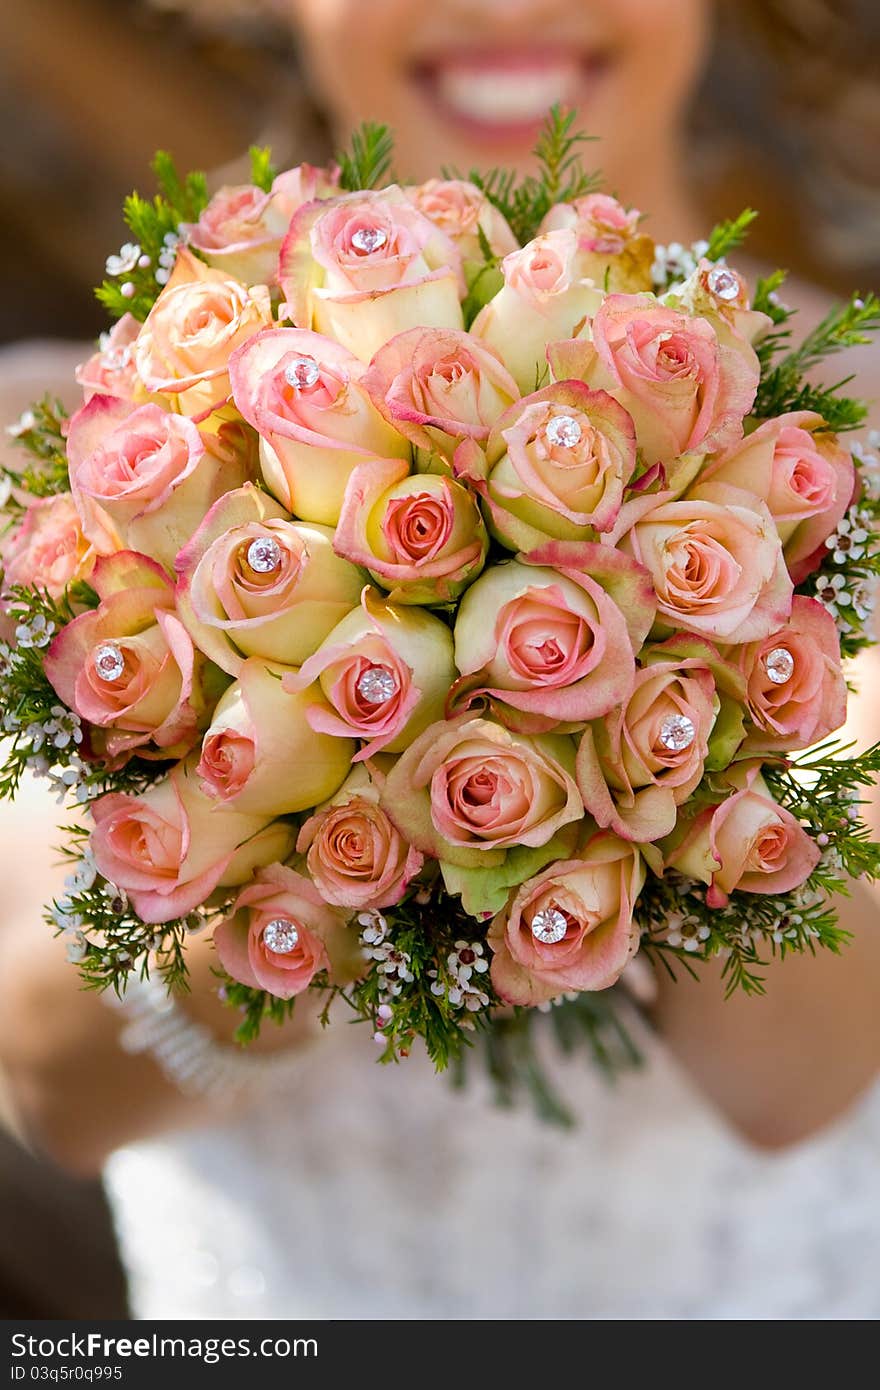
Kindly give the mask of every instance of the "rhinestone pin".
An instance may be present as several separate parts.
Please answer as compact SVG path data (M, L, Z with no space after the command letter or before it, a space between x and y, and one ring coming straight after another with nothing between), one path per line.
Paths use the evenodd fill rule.
M679 714L669 716L663 720L660 730L660 741L664 747L673 752L682 752L689 748L694 742L696 735L696 730L693 722L686 716Z
M114 643L105 643L97 647L93 654L93 667L98 678L109 683L115 681L123 674L125 667L125 659L119 646Z
M792 678L795 668L795 662L789 650L783 647L778 647L769 652L763 659L763 664L769 680L776 685L784 685Z
M262 536L252 541L248 547L246 554L247 565L256 573L264 574L273 572L278 569L281 563L281 549L277 541L272 536Z
M536 940L544 944L552 945L561 941L566 935L568 928L568 922L566 917L558 908L551 907L537 912L531 920L531 931Z
M351 237L351 244L356 251L364 255L369 255L384 247L388 240L387 235L382 228L369 226L356 228Z
M318 364L314 358L303 354L292 359L284 368L284 377L289 386L298 391L306 390L314 386L319 381L320 371Z
M572 448L580 442L583 432L580 423L571 415L560 415L552 418L547 425L545 433L547 439L552 446L559 446L567 448Z
M741 283L739 277L735 272L724 266L716 266L709 274L707 278L708 287L715 297L726 302L733 302L739 297L741 290Z
M398 690L398 681L392 672L387 668L377 664L368 668L362 672L356 683L356 689L358 693L368 704L381 705L386 703L394 697Z
M292 953L297 947L299 940L299 931L293 922L286 918L279 917L270 921L263 930L262 935L263 945L274 954L285 955Z

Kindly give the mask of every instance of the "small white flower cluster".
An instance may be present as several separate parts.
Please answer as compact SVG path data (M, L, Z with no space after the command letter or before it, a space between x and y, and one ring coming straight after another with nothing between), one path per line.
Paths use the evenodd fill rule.
M55 625L42 614L37 614L29 622L21 623L15 628L15 638L17 646L22 649L41 649L47 647L55 634Z
M431 969L427 973L432 980L431 993L437 997L445 997L453 1009L462 1007L471 1012L476 1012L489 1006L489 996L480 987L474 976L484 975L489 970L489 963L485 956L483 944L478 942L472 944L464 940L457 940L446 958L446 972L449 983L441 980L437 969Z
M108 277L117 278L129 273L137 266L142 253L140 244L128 242L122 245L118 253L109 255L105 263L105 272Z
M831 550L833 563L839 565L862 558L865 554L871 533L872 519L866 512L853 505L839 523L836 530L825 542L826 549Z
M5 433L11 438L16 439L34 429L36 425L36 418L34 412L29 409L23 412L17 421L5 427Z
M701 259L705 256L709 249L709 242L701 239L689 248L678 242L673 242L667 245L658 244L655 248L655 258L652 268L652 279L657 292L668 290L671 286L684 282L696 269Z
M177 234L169 232L163 237L163 248L159 255L159 266L155 272L155 280L161 286L167 284L173 270L182 238Z
M77 898L94 887L100 875L91 849L86 847L75 869L65 877L64 884L65 894L52 906L51 915L57 927L68 936L67 951L68 959L75 963L82 960L95 933L89 922L77 910ZM101 887L101 894L107 901L109 910L120 915L129 904L125 890L108 881Z
M376 911L360 913L357 920L361 928L360 943L367 958L378 962L378 973L384 977L384 987L388 996L395 997L402 992L404 984L412 982L415 978L410 968L410 958L407 953L399 951L392 941L388 939L389 925L387 919Z
M832 576L820 575L815 590L816 598L837 622L838 626L844 634L861 629L875 609L877 600L877 580L875 576L867 576L848 584L847 578L840 573Z
M665 926L665 941L670 946L691 953L700 952L711 934L710 928L698 918L692 915L674 911L668 917Z
M858 466L865 495L872 500L880 500L880 431L874 429L868 433L866 443L856 440L851 443L850 450Z

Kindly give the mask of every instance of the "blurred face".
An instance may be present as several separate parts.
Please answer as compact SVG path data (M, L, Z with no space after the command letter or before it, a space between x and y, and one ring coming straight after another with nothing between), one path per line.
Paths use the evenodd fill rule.
M669 156L668 144L676 139L680 117L703 61L711 0L279 0L298 24L309 74L341 140L364 118L387 121L397 133L397 168L402 177L420 179L435 174L442 163L464 169L525 162L547 108L556 100L578 106L582 127L603 138L596 155L611 184L625 194L640 166Z

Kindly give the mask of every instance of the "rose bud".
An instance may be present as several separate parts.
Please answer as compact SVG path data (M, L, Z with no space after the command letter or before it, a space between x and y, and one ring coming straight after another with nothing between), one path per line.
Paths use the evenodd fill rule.
M18 525L0 540L0 559L5 587L27 586L46 591L52 598L60 598L71 583L88 578L94 563L95 555L82 531L79 514L70 494L63 493L32 501Z
M353 761L359 761L380 751L396 753L408 746L427 726L443 717L446 698L456 676L451 633L445 623L427 612L386 603L375 590L365 589L360 607L345 616L298 672L284 675L285 690L303 691L317 682L324 697L306 706L305 717L317 734L364 740L365 746Z
M392 186L380 191L359 191L326 202L309 204L296 214L281 249L280 280L293 320L299 328L312 328L336 340L366 363L393 336L411 327L462 328L463 322L459 299L457 254L452 243L411 204L400 189Z
M89 842L100 874L129 895L135 912L146 923L159 924L183 917L204 904L217 887L245 884L259 866L283 859L292 851L293 833L287 823L237 812L210 800L200 791L192 762L179 763L163 781L153 784L139 796L111 793L90 804L94 825Z
M455 247L464 262L484 263L481 234L495 256L502 257L518 249L518 244L504 216L475 184L465 180L436 178L420 185L405 187L403 191L408 200L445 235Z
M601 193L592 193L568 203L555 204L546 215L539 230L542 234L561 229L571 229L576 233L578 249L577 263L579 274L612 293L632 293L651 290L655 247L652 238L638 232L642 214L636 209L626 209L614 197Z
M365 579L360 571L333 551L333 533L327 528L288 520L282 506L250 484L227 494L216 503L177 560L179 579L177 594L180 614L198 648L230 674L237 675L246 656L257 656L289 666L302 665L346 613L357 606Z
M102 334L99 341L99 349L87 361L76 368L75 379L83 388L85 404L95 395L114 396L131 401L135 400L141 387L134 363L133 350L141 325L131 314L125 313L115 324L109 333Z
M271 493L300 519L335 526L351 470L366 458L375 456L411 458L408 442L382 418L365 389L363 364L344 348L316 333L285 328L264 330L238 349L229 363L234 403L247 421L260 433L263 477Z
M303 824L297 842L297 854L305 854L309 873L325 902L353 910L376 910L392 906L402 899L410 883L421 870L425 859L398 831L379 803L379 791L365 768L356 767L335 796Z
M590 337L555 345L550 355L554 377L588 380L592 388L606 390L629 412L635 423L637 442L647 465L669 464L683 454L697 450L706 453L728 447L743 437L743 422L754 402L761 372L755 350L743 340L732 346L720 342L716 331L706 319L694 318L660 304L652 295L615 295L607 296L584 332Z
M846 722L847 690L841 667L840 641L835 620L819 602L804 596L794 595L791 618L787 625L763 640L741 648L734 654L747 681L747 705L753 728L749 731L745 746L747 751L782 752L804 749L820 742Z
M284 670L253 657L242 664L237 679L221 696L204 739L197 771L205 794L240 812L270 817L296 813L316 806L337 791L349 771L355 749L354 742L315 731L305 717L310 706L324 703L319 686L311 686L292 694L282 682Z
M221 965L234 980L279 998L289 999L305 991L316 974L326 970L335 983L347 983L356 978L363 964L358 954L358 933L347 926L345 914L325 904L315 886L306 877L276 862L261 869L253 882L247 885L238 897L231 916L215 928L214 939Z
M464 331L416 328L396 336L377 353L363 381L378 410L415 446L428 454L437 453L450 462L458 444L466 438L484 442L498 419L519 396L517 385L495 354Z
M604 715L630 697L635 676L633 646L625 615L601 585L608 567L627 585L627 603L638 647L650 628L655 613L647 577L636 565L598 546L546 547L544 551L487 569L462 599L455 621L455 661L462 677L458 689L467 694L489 695L498 717L509 723L504 707L541 718L545 730L560 721L577 724ZM592 564L596 570L596 579L587 572Z
M658 627L665 630L682 630L734 645L763 639L789 619L793 590L785 564L779 537L765 504L749 492L713 482L696 489L685 499L662 504L642 518L623 539L623 547L649 570L657 596Z
M593 836L577 858L553 864L513 892L508 906L493 922L488 938L492 948L491 979L497 994L509 1004L535 1006L568 991L597 991L611 987L638 949L640 934L633 912L646 877L643 862L634 846L606 832Z
M174 587L159 565L146 557L132 552L120 552L97 561L91 581L101 600L98 607L82 613L58 632L44 659L44 672L63 702L92 726L91 743L94 754L116 765L135 752L144 758L181 758L197 741L200 723L204 722L208 700L204 687L204 664L175 611Z
M727 775L735 789L725 801L696 815L684 837L666 857L666 865L709 885L705 900L710 908L726 907L732 891L750 892L768 896L787 894L807 881L821 858L820 850L793 815L774 801L755 764L741 764Z
M553 342L574 337L585 320L596 311L603 298L603 292L590 281L584 281L579 271L577 237L571 228L547 232L506 257L502 264L505 283L492 300L480 311L470 331L496 351L523 393L533 392L547 373L547 346Z
M619 519L625 489L636 468L635 430L628 413L605 391L593 391L577 380L553 384L514 404L494 427L483 452L465 444L455 455L455 473L470 480L483 498L490 530L506 547L528 551L550 540L583 540L586 533L610 533Z
M227 447L225 435L202 433L188 417L168 413L151 404L133 410L128 402L113 397L96 395L71 418L67 446L72 491L80 512L84 532L102 554L128 548L147 553L173 573L176 554L190 538L212 505L232 487L241 486L248 478L247 450Z
M334 542L338 554L368 569L378 585L389 591L391 600L401 604L439 604L454 601L483 568L488 550L488 539L476 500L465 487L442 475L410 475L404 461L375 459L357 466L349 480Z
M754 346L773 329L772 320L764 313L751 309L747 282L739 273L725 263L714 263L703 259L691 275L664 298L675 307L694 316L709 319L721 342L732 346L742 339Z
M179 412L201 421L228 401L230 394L228 360L236 348L273 320L268 288L258 285L249 289L241 282L205 265L184 248L178 252L175 268L144 323L134 347L136 369L145 390L171 398Z
M708 465L702 478L731 484L752 491L766 503L782 540L787 566L795 584L801 583L817 566L824 552L824 542L834 531L854 498L855 476L852 455L840 445L836 436L825 428L821 417L810 412L794 412L764 423L747 438Z
M310 201L334 196L338 189L338 170L327 170L303 164L276 177L269 192L252 185L223 186L212 198L196 223L182 223L180 230L190 246L211 266L248 285L258 284L273 285L276 281L281 244L295 212Z

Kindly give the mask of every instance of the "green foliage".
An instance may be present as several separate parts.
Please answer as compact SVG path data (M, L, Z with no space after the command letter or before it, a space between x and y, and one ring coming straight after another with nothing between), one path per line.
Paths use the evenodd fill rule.
M717 224L710 235L706 258L711 261L719 261L744 243L748 236L752 225L759 215L754 209L746 208L734 220L726 220Z
M41 400L33 405L28 412L33 421L14 436L14 445L29 454L30 461L19 471L9 467L0 466L0 475L32 496L41 498L69 492L70 486L64 433L68 416L61 402L47 393ZM21 504L12 499L6 504L9 511L21 512Z
M830 388L816 386L806 380L808 373L827 358L845 349L870 343L873 334L880 330L880 301L873 293L863 297L856 294L847 302L835 307L797 347L791 347L791 310L782 310L780 317L774 317L775 330L759 349L762 377L753 413L759 419L773 418L788 412L809 409L821 414L831 430L843 431L859 428L868 414L863 402L840 395L851 377ZM760 283L755 305L766 312L768 303L773 307L765 281Z
M341 188L348 191L369 190L392 181L391 168L394 146L394 140L390 128L385 124L367 121L352 136L350 150L341 152L338 158Z
M271 161L271 147L260 147L255 145L250 147L249 152L252 184L267 193L271 191L272 185L278 174L277 168Z
M235 1040L245 1046L258 1038L264 1021L280 1026L293 1015L296 997L284 1000L232 980L221 971L216 971L218 978L222 980L222 999L232 1008L236 1009L243 1017L235 1032Z

